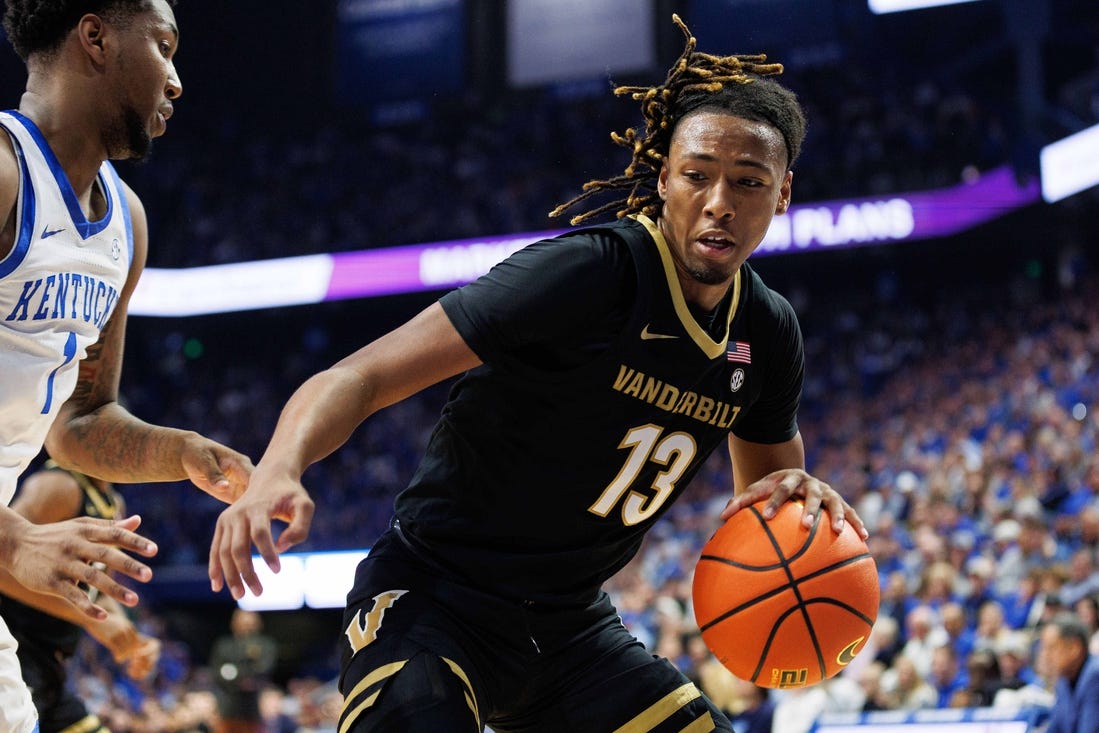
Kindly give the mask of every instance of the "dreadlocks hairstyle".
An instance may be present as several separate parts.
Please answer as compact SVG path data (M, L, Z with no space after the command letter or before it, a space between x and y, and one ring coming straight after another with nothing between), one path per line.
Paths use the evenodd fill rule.
M612 142L632 150L632 161L622 174L606 180L592 180L584 184L582 193L552 211L549 216L556 217L594 195L612 191L629 191L625 196L573 217L569 223L576 225L596 216L615 209L618 218L640 213L652 217L659 216L661 201L657 192L657 178L668 152L675 127L687 115L703 109L715 109L743 118L771 125L782 134L787 152L787 170L792 169L805 136L806 120L796 95L784 86L763 77L782 73L784 67L778 63L767 63L765 54L717 56L696 51L696 40L677 14L672 19L686 37L685 49L670 70L662 85L651 87L621 86L613 89L616 96L629 95L640 102L645 125L643 134L630 127L622 134L611 132Z
M149 0L7 0L3 23L4 28L16 53L25 61L33 54L39 52L51 53L59 48L64 38L84 14L90 13L100 15L118 22L149 7ZM167 0L170 5L175 5L175 0Z

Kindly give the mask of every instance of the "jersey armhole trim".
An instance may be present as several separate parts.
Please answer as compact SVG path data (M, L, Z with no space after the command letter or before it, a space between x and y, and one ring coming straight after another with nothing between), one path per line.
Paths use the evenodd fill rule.
M4 128L12 142L14 151L20 167L19 184L19 193L16 206L16 218L19 223L19 228L13 248L6 258L0 261L0 278L8 276L23 262L29 250L33 236L36 208L35 197L29 169L21 146L16 138Z

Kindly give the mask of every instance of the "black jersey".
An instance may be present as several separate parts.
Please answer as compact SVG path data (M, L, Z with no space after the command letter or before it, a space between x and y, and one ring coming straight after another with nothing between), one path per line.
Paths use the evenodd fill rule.
M730 431L752 442L777 443L794 437L805 360L796 316L786 300L766 287L748 265L742 266L707 331L690 311L680 289L669 249L653 222L639 216L607 226L581 230L526 247L476 281L441 298L441 305L461 335L484 362L456 382L411 484L395 499L396 520L415 550L470 583L507 597L550 603L588 598L635 554L645 533L684 489L711 452L726 440Z
M73 655L83 632L79 626L1 595L2 601L2 612L4 620L20 643L19 653L21 657L25 647L31 646L58 653L67 659ZM81 516L110 519L116 518L119 511L119 495L113 489L105 491L96 486L84 475L75 471L68 471L83 491L83 510ZM63 470L52 461L47 461L46 468L53 470Z

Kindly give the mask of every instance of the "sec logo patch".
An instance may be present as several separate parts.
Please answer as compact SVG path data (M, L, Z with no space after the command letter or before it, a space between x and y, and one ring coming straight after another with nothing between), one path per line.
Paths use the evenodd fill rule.
M736 368L732 374L730 380L730 388L733 393L737 392L744 384L746 374L742 368Z

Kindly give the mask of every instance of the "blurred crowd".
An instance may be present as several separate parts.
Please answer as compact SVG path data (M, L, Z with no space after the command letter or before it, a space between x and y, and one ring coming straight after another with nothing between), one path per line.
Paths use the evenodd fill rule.
M867 522L881 580L882 606L869 644L841 676L806 691L771 694L725 672L702 645L690 606L691 570L731 491L728 456L718 453L648 537L638 557L607 586L627 626L656 653L673 659L738 720L772 720L774 731L804 732L822 711L1049 705L1053 683L1035 644L1037 627L1056 610L1073 609L1099 635L1099 325L1097 269L1084 249L1065 248L1049 288L1027 280L973 282L920 301L897 294L920 288L887 270L862 291L829 294L797 284L785 291L802 318L808 365L801 425L810 471L839 489ZM219 120L209 129L175 131L157 147L155 163L127 174L151 213L151 265L176 267L546 229L548 209L576 194L584 180L616 173L626 162L607 134L633 124L630 102L604 93L573 99L542 95L495 105L473 97L443 106L424 124L364 131L354 114L290 134ZM810 111L810 137L796 177L796 198L805 201L946 186L1012 160L1008 110L930 79L881 95L846 65L788 78ZM187 356L186 326L170 326L130 343L123 398L136 414L196 429L258 458L281 406L295 386L366 339L346 323L287 319L280 338L218 350L211 335L204 357ZM371 417L346 446L305 475L318 507L307 550L364 547L387 525L392 498L410 477L447 392L445 383ZM139 610L142 629L165 642L157 673L143 683L126 679L91 641L82 647L76 674L81 692L114 733L210 731L218 710L208 662L178 639L154 606ZM183 484L124 490L161 548L158 565L203 565L220 505ZM333 731L340 700L330 676L290 677L271 684L262 697L271 731ZM1099 121L1098 71L1066 82L1059 109L1078 125ZM370 304L327 314L369 319Z
M585 181L619 174L629 161L629 152L612 144L609 133L642 124L635 100L611 94L609 82L595 83L566 92L526 91L491 99L476 93L434 101L426 118L381 127L370 122L368 110L345 109L296 127L230 116L191 118L156 143L155 164L128 168L125 176L143 196L154 227L151 266L179 267L440 241L563 227L568 221L548 219L548 211L577 194ZM797 92L809 119L808 133L795 177L794 199L799 203L951 186L1002 164L1015 164L1021 176L1035 174L1038 150L1020 142L1019 110L1008 101L1016 95L1002 80L990 85L979 73L957 76L947 65L936 74L895 76L839 57L788 69L781 80ZM1067 78L1051 97L1045 135L1051 141L1099 121L1099 73Z

